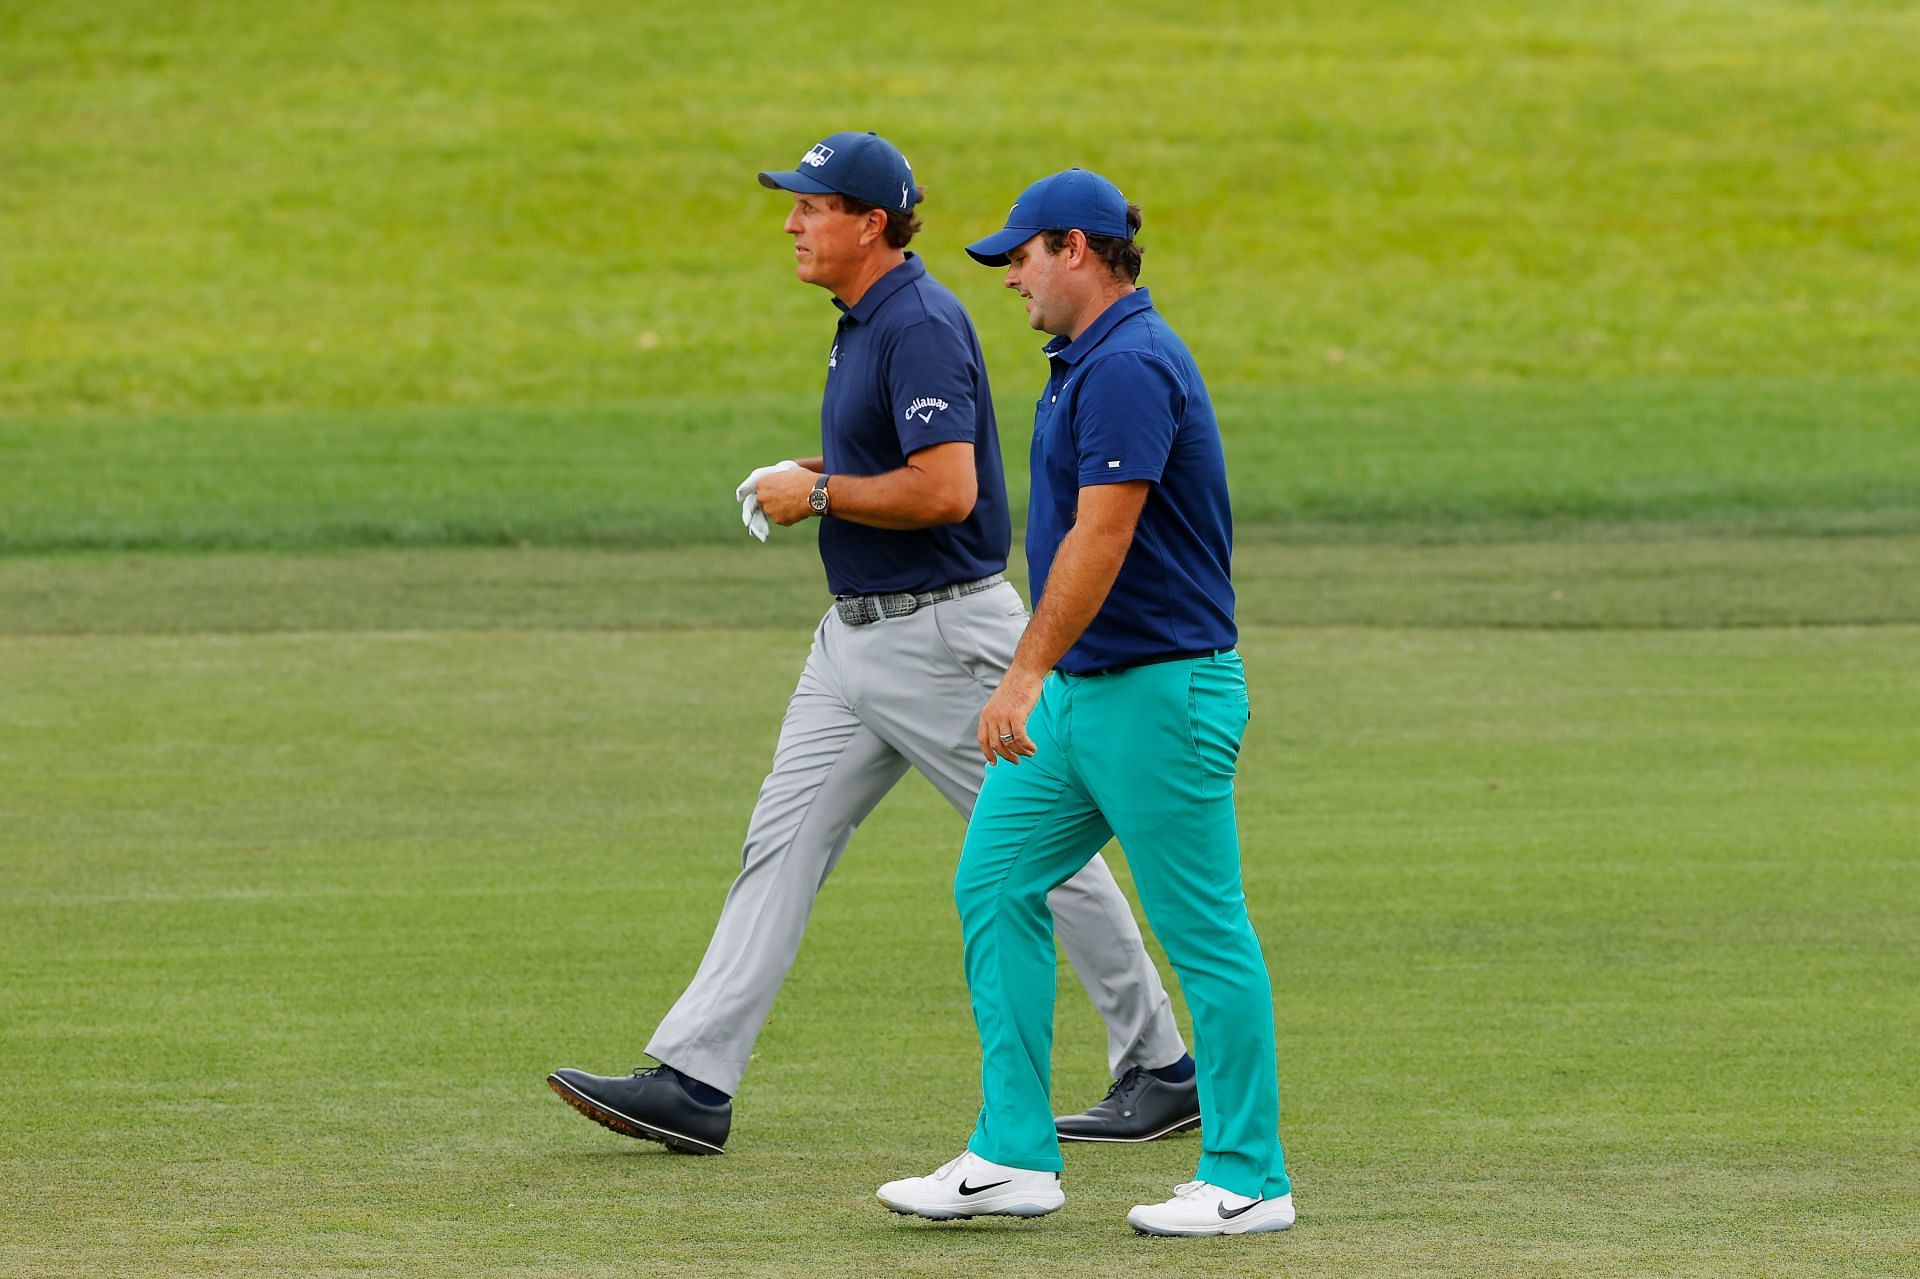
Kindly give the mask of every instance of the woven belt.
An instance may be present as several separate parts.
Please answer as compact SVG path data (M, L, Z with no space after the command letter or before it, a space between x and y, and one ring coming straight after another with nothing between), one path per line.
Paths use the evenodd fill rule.
M898 593L863 596L837 596L833 606L841 621L850 626L862 626L888 618L909 616L922 607L984 591L1005 581L1004 574L998 573L970 582L947 585L925 593Z

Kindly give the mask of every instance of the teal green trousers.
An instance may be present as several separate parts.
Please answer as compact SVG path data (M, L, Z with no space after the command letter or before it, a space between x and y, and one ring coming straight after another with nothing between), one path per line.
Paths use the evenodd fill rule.
M1049 1091L1057 959L1047 895L1116 836L1129 862L1150 927L1167 953L1192 1016L1203 1136L1197 1178L1243 1196L1274 1197L1291 1192L1278 1130L1279 1106L1271 983L1244 897L1233 794L1238 752L1250 711L1239 655L1230 652L1099 676L1050 675L1026 729L1037 751L1017 765L1003 761L989 769L968 829L955 883L974 1016L982 1044L983 1107L969 1149L989 1161L1038 1171L1062 1168Z

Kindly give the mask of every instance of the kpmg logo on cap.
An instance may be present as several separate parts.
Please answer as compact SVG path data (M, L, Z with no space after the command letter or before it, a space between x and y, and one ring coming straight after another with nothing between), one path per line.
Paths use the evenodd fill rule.
M834 149L823 144L815 144L803 158L801 163L817 168L823 166L830 160L834 153Z

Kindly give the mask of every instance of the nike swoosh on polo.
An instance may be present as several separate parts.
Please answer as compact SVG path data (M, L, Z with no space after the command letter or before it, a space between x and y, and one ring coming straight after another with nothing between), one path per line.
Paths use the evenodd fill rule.
M1228 1210L1223 1202L1217 1205L1218 1216L1223 1220L1231 1220L1240 1216L1262 1203L1263 1199L1256 1199L1236 1209Z
M1010 1184L1011 1178L1000 1182L977 1186L969 1186L964 1177L958 1189L961 1196L969 1196L1004 1185Z

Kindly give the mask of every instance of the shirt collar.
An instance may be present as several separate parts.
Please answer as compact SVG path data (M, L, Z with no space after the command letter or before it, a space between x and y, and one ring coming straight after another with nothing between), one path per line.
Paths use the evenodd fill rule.
M1070 365L1077 363L1110 334L1120 322L1132 315L1151 308L1152 304L1148 289L1137 288L1110 305L1076 338L1069 340L1063 335L1054 337L1042 349L1046 355Z
M868 321L883 303L902 288L926 276L926 267L916 254L909 251L901 264L891 269L870 286L856 305L850 308L836 296L832 303L842 311L847 321L861 323Z

